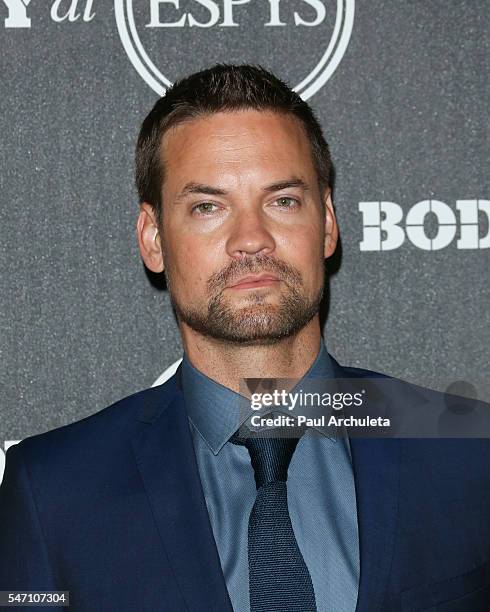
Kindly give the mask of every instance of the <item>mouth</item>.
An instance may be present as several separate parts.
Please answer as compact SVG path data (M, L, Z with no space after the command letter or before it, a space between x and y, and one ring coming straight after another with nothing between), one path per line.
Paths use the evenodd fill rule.
M251 275L244 277L234 284L229 286L229 288L234 289L253 289L261 287L272 286L277 284L281 281L275 275L269 274L264 274L260 275Z

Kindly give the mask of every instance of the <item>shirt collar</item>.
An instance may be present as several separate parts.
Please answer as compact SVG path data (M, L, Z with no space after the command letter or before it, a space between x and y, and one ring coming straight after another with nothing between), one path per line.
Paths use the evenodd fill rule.
M186 407L190 421L212 451L216 455L233 434L249 417L252 411L248 414L243 414L243 399L241 395L213 380L193 366L184 351L182 366L182 383ZM300 386L303 381L310 379L330 379L334 377L333 366L322 337L319 352L314 362L294 389ZM316 426L317 430L331 440L336 441L335 433Z

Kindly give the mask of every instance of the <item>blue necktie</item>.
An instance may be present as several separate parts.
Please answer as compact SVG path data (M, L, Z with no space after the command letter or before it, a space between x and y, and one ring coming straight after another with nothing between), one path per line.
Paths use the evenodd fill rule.
M250 597L251 612L317 612L315 597L311 577L295 538L288 509L286 484L288 468L299 437L279 437L269 438L256 436L252 434L240 437L237 431L229 441L245 446L249 451L257 488L257 496L250 515L248 530L248 550ZM290 432L284 433L290 436Z

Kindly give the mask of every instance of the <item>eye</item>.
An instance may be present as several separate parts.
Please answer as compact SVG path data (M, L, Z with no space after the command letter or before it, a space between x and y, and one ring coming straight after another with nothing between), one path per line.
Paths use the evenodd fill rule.
M214 203L210 202L203 202L201 203L196 205L192 207L191 211L193 214L196 210L201 215L211 214L216 211L212 210L212 208L218 206Z
M294 198L286 196L283 196L276 199L275 202L278 203L280 209L281 208L290 209L295 207L299 205L299 201Z

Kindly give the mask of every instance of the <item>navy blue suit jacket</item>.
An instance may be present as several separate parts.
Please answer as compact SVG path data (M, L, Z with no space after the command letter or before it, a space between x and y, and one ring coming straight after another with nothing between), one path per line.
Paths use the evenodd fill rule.
M178 373L163 385L133 395L81 421L22 441L8 450L4 480L0 490L0 590L69 590L72 612L232 612L204 500ZM435 612L490 611L489 563L490 539L490 441L482 439L350 439L357 499L360 546L360 587L356 612L404 612L420 610ZM333 361L338 378L371 378L372 372L342 367ZM398 401L410 405L420 400L410 387L401 382Z

